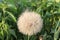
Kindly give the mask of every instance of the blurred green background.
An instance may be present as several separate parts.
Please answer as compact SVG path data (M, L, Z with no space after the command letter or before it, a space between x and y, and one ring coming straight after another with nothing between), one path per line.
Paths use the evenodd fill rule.
M29 11L34 11L40 14L43 19L43 23L44 21L43 26L43 27L40 33L36 34L37 35L32 35L30 38L30 40L39 40L39 38L42 38L44 40L60 40L60 0L0 0L0 40L27 40L27 36L25 35L24 35L18 31L17 26L17 20L20 14L26 10L27 9L31 10Z

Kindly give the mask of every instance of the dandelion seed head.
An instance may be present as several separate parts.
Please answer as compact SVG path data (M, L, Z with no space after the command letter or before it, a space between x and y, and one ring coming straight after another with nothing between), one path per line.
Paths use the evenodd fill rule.
M24 11L26 12L24 12L20 15L18 19L17 24L19 31L20 32L26 35L33 35L41 31L43 23L43 21L40 15L34 12Z

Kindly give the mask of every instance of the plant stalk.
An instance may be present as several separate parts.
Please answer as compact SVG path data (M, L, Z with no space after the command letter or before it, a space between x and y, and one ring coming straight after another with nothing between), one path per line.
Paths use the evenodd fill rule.
M29 36L28 35L28 40L29 40Z

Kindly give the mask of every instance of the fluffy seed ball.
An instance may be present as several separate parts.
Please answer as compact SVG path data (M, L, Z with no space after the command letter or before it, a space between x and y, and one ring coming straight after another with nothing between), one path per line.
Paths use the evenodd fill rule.
M41 31L43 23L43 21L40 15L34 12L30 12L26 11L23 13L22 13L18 19L17 24L19 31L20 32L26 35L34 35L39 32Z

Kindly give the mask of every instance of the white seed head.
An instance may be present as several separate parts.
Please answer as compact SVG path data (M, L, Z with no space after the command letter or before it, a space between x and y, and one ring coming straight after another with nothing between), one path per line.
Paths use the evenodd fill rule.
M26 11L22 13L18 19L17 24L19 31L20 32L26 35L34 35L39 32L41 31L43 23L43 21L40 15L34 12L32 12Z

